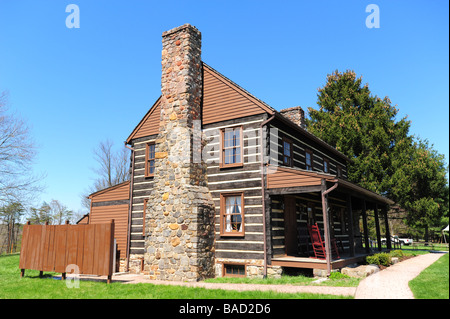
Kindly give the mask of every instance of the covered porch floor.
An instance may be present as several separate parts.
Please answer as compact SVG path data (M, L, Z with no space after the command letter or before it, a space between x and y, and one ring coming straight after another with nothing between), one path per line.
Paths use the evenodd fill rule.
M327 259L320 259L312 257L301 257L287 256L279 255L281 256L276 256L271 259L271 264L275 266L279 266L293 268L297 268L318 269L327 270ZM344 254L338 259L334 259L330 261L331 265L331 269L340 269L348 265L360 262L363 262L368 254L366 253L358 253L351 257L350 254Z

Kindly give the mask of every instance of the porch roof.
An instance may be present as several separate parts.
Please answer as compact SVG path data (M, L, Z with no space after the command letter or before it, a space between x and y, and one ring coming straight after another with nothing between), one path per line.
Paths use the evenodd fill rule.
M385 197L346 180L339 178L331 174L313 171L309 171L297 168L293 168L269 165L267 167L267 188L271 194L285 194L299 192L303 192L322 191L322 180L332 183L338 183L338 188L343 188L355 196L360 197L367 198L375 202L387 205L394 205L393 201Z

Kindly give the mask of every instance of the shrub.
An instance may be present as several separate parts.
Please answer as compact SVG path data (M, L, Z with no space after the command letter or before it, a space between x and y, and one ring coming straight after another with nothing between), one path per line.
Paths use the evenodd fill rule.
M379 253L371 256L367 256L366 258L366 262L369 264L374 264L378 265L389 266L391 263L391 257L389 254L385 253Z
M376 255L367 256L366 258L366 262L369 264L374 264L379 265L379 261L378 254L374 254Z
M395 251L391 251L390 254L391 257L403 257L404 255L403 251L401 250L393 250Z
M385 266L389 266L391 263L391 256L387 253L380 253L379 256L379 261L381 265Z

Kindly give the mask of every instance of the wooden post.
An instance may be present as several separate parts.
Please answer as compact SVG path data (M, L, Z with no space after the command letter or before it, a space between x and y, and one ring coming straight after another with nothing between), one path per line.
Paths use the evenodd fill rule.
M21 258L25 258L25 256L24 256L26 253L24 251L23 237L22 236L22 241L21 254ZM20 277L23 278L25 274L25 268L21 268L21 273ZM31 224L29 220L25 224L29 226Z
M381 236L379 223L378 208L378 204L375 204L374 212L375 218L376 233L377 237L378 251L382 252Z
M353 224L353 217L352 208L351 195L349 194L347 194L347 210L349 226L349 235L350 253L350 257L354 257L355 255L354 233ZM344 227L344 225L341 226Z
M115 248L114 241L115 223L113 218L111 221L111 239L110 256L109 269L108 273L107 282L108 284L112 282L113 263L117 262L114 259L114 250Z
M370 252L370 247L368 231L367 219L366 208L366 203L364 199L362 201L362 210L363 226L365 245L365 250L368 255Z
M322 192L321 190L322 198L322 208L323 214L324 228L325 246L326 254L327 274L328 276L331 272L331 238L329 229L328 208L328 197L325 192L326 192L326 182L323 178L322 181Z
M387 249L390 250L392 249L391 238L389 226L388 216L387 211L387 206L383 204L382 211L385 221L386 235L385 233L386 239L386 241Z

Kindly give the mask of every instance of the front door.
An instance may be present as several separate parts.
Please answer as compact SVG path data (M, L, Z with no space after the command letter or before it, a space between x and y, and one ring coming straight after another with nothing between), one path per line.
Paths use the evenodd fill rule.
M294 256L298 254L297 231L296 205L296 200L294 196L284 196L284 220L285 242L285 249L286 255Z

